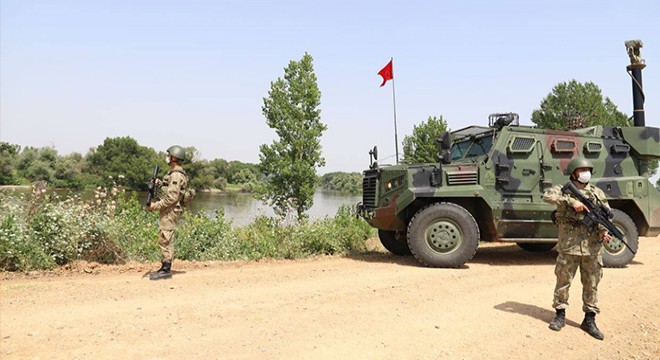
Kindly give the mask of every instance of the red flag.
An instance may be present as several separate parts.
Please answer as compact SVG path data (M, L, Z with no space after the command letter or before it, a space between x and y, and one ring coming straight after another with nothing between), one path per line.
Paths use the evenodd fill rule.
M381 87L385 85L388 80L392 80L393 78L393 63L392 65L393 60L390 60L390 62L378 72L378 76L379 74L383 79L383 83L382 81Z

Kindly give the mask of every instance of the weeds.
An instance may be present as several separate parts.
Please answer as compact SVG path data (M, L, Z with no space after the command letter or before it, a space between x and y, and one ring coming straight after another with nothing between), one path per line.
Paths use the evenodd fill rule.
M147 213L135 194L128 196L120 185L114 183L109 188L97 187L93 200L84 201L76 196L61 199L37 189L29 196L11 196L0 192L0 270L11 271L26 271L40 269L50 269L78 259L111 264L119 264L130 260L141 261L155 261L161 257L157 243L158 231L158 214ZM318 221L282 226L275 218L259 217L247 226L237 227L226 219L221 208L212 215L201 213L184 215L175 234L175 257L184 260L247 260L267 258L280 258L295 259L321 254L343 254L365 251L364 240L374 235L373 230L363 220L356 218L354 210L349 207L341 207L334 217L327 217Z

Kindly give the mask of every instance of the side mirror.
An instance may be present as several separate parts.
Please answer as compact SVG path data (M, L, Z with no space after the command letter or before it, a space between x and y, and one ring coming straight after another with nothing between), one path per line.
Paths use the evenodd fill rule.
M451 153L448 151L446 151L441 154L440 153L439 159L440 163L444 164L446 165L451 163Z
M377 162L378 156L378 151L377 146L376 147L375 145L373 149L369 151L370 159L370 168L377 168L378 166L376 160Z
M437 141L438 141L439 145L442 150L448 150L450 149L452 145L451 140L450 133L446 131L442 133Z

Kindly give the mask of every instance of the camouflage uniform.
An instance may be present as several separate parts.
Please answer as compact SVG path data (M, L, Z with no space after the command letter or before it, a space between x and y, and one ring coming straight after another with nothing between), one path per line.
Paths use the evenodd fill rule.
M578 200L571 195L561 193L562 185L557 185L543 193L543 201L557 205L556 218L559 230L557 249L558 253L555 270L557 282L554 292L553 307L557 309L564 309L568 308L569 289L578 267L580 268L581 280L583 287L582 295L584 312L599 313L597 294L598 285L602 277L602 260L603 246L599 241L599 233L607 228L599 224L588 227L581 222L584 217L584 213L577 213L572 207ZM581 191L587 198L596 204L601 204L609 207L604 192L591 184L587 184Z
M177 223L183 212L183 210L180 204L183 196L183 191L187 188L188 179L180 165L170 170L164 177L160 193L159 200L154 205L154 210L159 210L160 216L160 222L159 243L162 255L164 261L171 263L174 257L174 250L173 237Z

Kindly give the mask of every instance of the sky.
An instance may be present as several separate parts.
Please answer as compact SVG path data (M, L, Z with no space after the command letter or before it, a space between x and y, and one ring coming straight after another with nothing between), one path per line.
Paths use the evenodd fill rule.
M369 167L369 149L377 144L382 163L395 163L393 85L396 91L396 113L399 142L430 116L443 116L452 130L486 124L489 113L518 112L522 124L531 125L530 116L557 83L573 80L595 82L623 113L632 114L631 81L624 68L630 63L623 44L626 39L643 39L642 55L648 66L643 72L647 126L660 126L660 5L659 1L511 1L364 1L324 0L286 1L120 0L73 1L0 0L0 141L35 147L52 146L61 154L76 152L84 154L108 137L130 136L143 145L162 151L174 144L196 147L203 158L259 162L259 145L272 143L276 136L262 114L263 97L291 60L299 61L306 52L312 55L321 95L321 121L328 126L321 141L326 164L319 172L361 171ZM376 74L393 57L394 79L381 88L381 78Z

